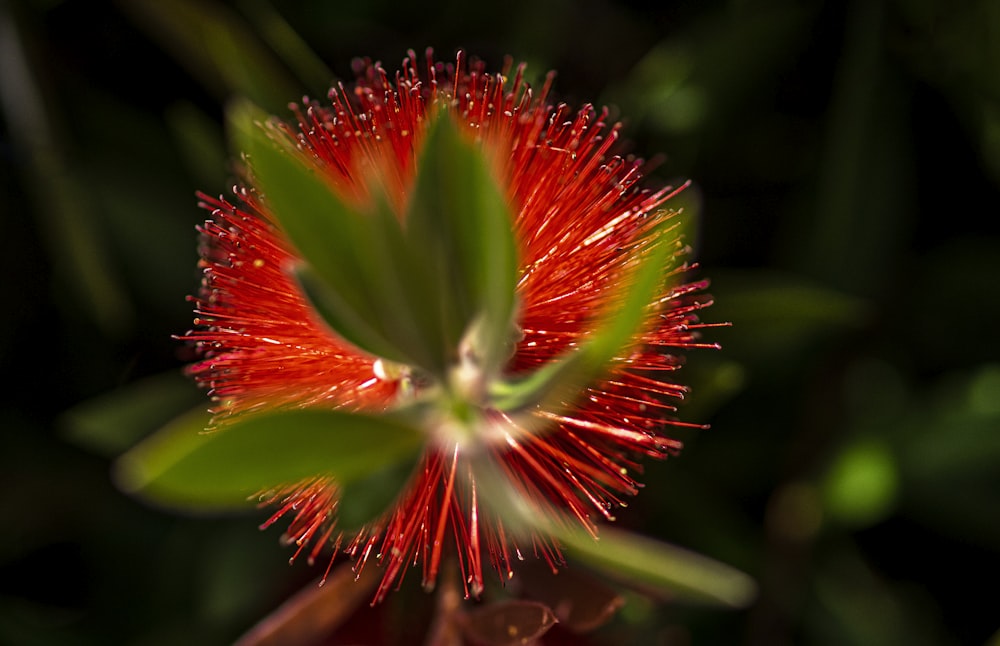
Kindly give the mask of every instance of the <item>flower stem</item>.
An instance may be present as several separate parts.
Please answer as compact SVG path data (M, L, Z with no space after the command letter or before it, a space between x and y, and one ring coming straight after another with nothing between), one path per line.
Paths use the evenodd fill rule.
M452 559L447 559L443 564L437 594L434 618L425 642L425 646L461 646L462 642L460 621L462 597L461 587L459 583L456 562Z

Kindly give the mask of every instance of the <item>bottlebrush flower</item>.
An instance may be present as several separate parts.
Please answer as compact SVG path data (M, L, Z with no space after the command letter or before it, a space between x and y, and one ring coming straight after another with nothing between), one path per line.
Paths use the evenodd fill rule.
M668 432L672 426L688 426L674 418L675 404L687 391L670 377L682 365L679 349L699 347L697 311L708 304L703 282L680 283L688 269L677 227L663 234L662 222L677 215L666 203L679 189L646 190L641 184L643 161L616 155L620 125L607 123L608 111L550 104L551 74L537 93L525 84L522 65L491 76L480 61L467 62L460 53L454 66L435 62L428 52L425 68L411 52L395 77L377 63L358 62L356 83L331 89L329 104L308 100L292 108L292 122L271 121L270 134L291 143L347 204L366 205L383 195L396 215L406 212L431 120L437 110L449 113L463 138L482 147L510 206L518 257L512 351L500 374L506 378L533 375L585 342L602 313L612 311L626 296L631 268L655 245L672 245L673 263L663 271L670 278L645 310L643 328L579 397L556 405L534 405L516 413L491 407L488 397L475 401L491 433L470 441L429 427L426 448L395 502L380 517L357 530L337 524L341 493L336 482L322 475L266 491L261 500L277 508L264 527L290 515L286 538L312 561L327 545L354 558L359 569L376 562L385 570L376 597L382 599L412 564L421 564L424 585L433 586L445 551L455 550L469 596L481 592L485 560L505 579L524 552L533 552L554 567L562 561L558 543L536 532L525 540L484 505L469 452L483 453L519 494L553 518L570 518L596 536L596 524L638 491L639 458L673 455L682 447ZM433 387L420 371L364 352L331 331L291 271L301 258L271 211L267 195L255 188L254 157L247 159L246 188L237 188L235 201L199 196L213 217L201 228L203 284L196 302L195 328L184 337L195 344L203 357L189 369L214 398L214 425L225 432L228 423L266 410L319 408L375 412L392 410Z

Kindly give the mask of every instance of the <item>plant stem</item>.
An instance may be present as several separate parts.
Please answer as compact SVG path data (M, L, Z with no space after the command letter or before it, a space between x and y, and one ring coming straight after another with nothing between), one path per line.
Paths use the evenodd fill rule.
M456 564L453 559L448 559L442 565L442 569L438 579L438 588L434 619L429 630L425 646L462 646L462 640L460 626L462 595L458 579Z

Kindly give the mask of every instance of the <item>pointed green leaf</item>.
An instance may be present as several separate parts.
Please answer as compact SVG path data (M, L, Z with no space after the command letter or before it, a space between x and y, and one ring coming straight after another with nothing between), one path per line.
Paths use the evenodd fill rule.
M230 112L231 129L238 146L247 153L256 183L263 191L266 204L308 267L298 274L309 297L314 299L318 311L337 334L370 354L418 367L442 379L458 344L445 331L445 304L452 296L432 274L432 261L426 245L417 245L404 237L403 227L376 183L378 178L372 177L374 200L363 208L346 203L323 174L321 166L296 147L294 140L277 128L261 125L261 114L245 104Z
M308 158L285 132L260 125L261 115L245 105L229 113L236 144L249 154L249 162L270 210L309 267L299 274L304 288L333 331L372 355L419 367L443 380L449 366L456 364L464 335L475 334L469 341L484 371L496 372L509 355L516 275L516 253L511 216L482 152L475 144L464 141L448 117L439 117L428 131L417 168L417 178L403 225L392 211L373 178L374 203L361 210L346 203L322 174L320 164Z
M472 332L471 348L484 372L489 375L499 369L509 356L517 274L517 251L512 218L504 193L498 185L482 148L464 139L447 113L440 113L429 127L418 164L418 173L405 220L407 238L412 248L421 250L435 282L435 293L442 295L442 321L448 350L454 351L467 333Z
M412 459L424 444L425 436L419 429L394 417L357 414L334 410L305 409L246 416L213 432L197 434L207 421L204 415L182 420L155 434L123 456L116 466L118 481L123 488L169 506L208 509L237 509L245 507L247 498L264 489L318 476L331 476L343 487L390 465Z
M622 290L623 298L605 311L587 339L576 348L524 378L494 384L491 393L496 407L509 412L539 405L549 408L557 408L571 403L588 383L600 377L608 368L609 364L627 348L641 330L648 316L649 307L662 289L662 281L672 255L676 254L680 238L677 233L680 223L674 219L675 213L669 216L665 215L656 230L647 239L647 247L636 260L627 287Z
M676 546L607 526L602 526L597 540L581 527L577 519L563 516L552 508L541 508L531 499L523 495L489 456L472 457L472 468L483 503L502 520L506 531L522 540L530 540L533 535L547 536L555 539L567 554L604 574L640 589L652 590L683 601L740 608L749 605L756 595L756 584L750 577L732 567Z
M267 118L250 104L240 104L229 112L231 133L237 147L248 155L255 182L262 191L268 210L276 219L301 256L325 282L340 295L345 307L350 309L358 319L378 332L377 319L378 310L370 293L366 292L364 281L379 269L370 254L366 217L345 203L324 178L319 175L319 167L307 158L287 135L275 128L263 125Z
M346 203L320 173L320 167L308 159L283 132L260 125L261 114L245 104L231 111L230 121L237 144L248 154L256 183L263 190L267 206L309 267L300 277L309 296L317 299L318 310L336 333L368 353L402 363L418 364L429 369L425 340L418 335L422 330L413 324L405 294L406 284L397 278L420 273L409 261L410 255L403 249L400 227L393 216L382 209L372 213L362 212Z
M600 530L599 540L595 540L584 531L563 529L555 534L567 553L608 576L642 587L661 591L674 598L691 602L740 608L748 606L756 596L756 584L749 576L727 565L704 556L676 546L605 525Z
M653 234L647 240L647 248L637 260L622 301L609 311L605 312L595 331L580 350L588 370L599 370L619 354L641 330L648 314L648 309L663 289L663 280L671 258L677 253L680 242L677 231L681 224L677 219L664 216Z
M442 303L449 295L440 291L432 277L425 249L414 246L405 236L396 214L391 211L387 198L377 191L372 219L377 227L376 239L372 243L378 264L383 270L372 277L377 280L370 288L379 291L387 306L383 310L383 325L391 339L399 339L399 343L411 358L410 363L443 380L453 350L448 344L448 339L444 331Z

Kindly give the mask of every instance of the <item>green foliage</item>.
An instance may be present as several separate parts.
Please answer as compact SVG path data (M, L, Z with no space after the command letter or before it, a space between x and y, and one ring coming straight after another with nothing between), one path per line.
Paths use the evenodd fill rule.
M613 579L624 581L630 585L646 591L655 591L669 599L703 604L742 608L749 606L757 596L757 585L749 576L727 565L679 547L612 527L602 527L598 541L578 530L557 531L556 535L569 554Z
M209 420L205 414L194 414L157 433L122 457L117 464L117 478L122 487L160 503L183 508L232 510L246 508L248 498L269 488L319 477L332 477L341 486L348 486L392 464L408 459L419 451L425 439L423 433L409 424L389 416L378 416L319 409L307 409L248 416L217 430L202 432ZM354 520L366 515L359 511L353 514Z
M541 406L548 410L555 410L575 401L582 389L606 371L610 362L626 352L645 321L652 301L663 288L663 276L676 246L682 244L677 232L681 224L675 219L679 213L661 214L662 219L647 240L647 248L634 265L623 289L625 297L601 314L595 328L584 341L561 357L521 379L495 382L491 390L495 406L500 410L515 411Z
M388 464L370 466L362 476L351 480L337 480L340 487L340 500L336 509L337 526L347 531L359 529L387 511L392 509L391 505L406 489L407 482L412 475L420 457L417 453L387 456Z
M296 271L304 289L332 329L352 344L378 357L419 368L447 385L449 369L458 362L461 341L471 333L474 351L484 353L477 360L488 374L497 371L507 357L513 315L516 254L511 218L505 199L480 151L460 137L449 116L438 117L427 132L414 189L404 218L393 213L375 178L371 178L375 204L367 208L349 204L319 172L318 162L305 158L283 132L262 125L263 117L251 107L242 106L231 111L230 122L237 147L247 152L255 180L262 188L269 207L306 263Z
M561 517L558 511L540 508L532 501L522 496L486 456L472 457L471 472L475 473L479 490L486 505L504 521L509 531L522 540L530 540L535 534L553 538L576 561L629 586L666 599L704 605L740 608L748 606L754 601L757 591L756 583L749 576L723 563L664 542L607 526L602 526L596 539L573 519Z
M421 306L445 312L436 333L443 336L448 360L468 333L475 364L486 375L497 374L512 353L512 334L517 272L517 252L513 229L513 218L506 204L506 197L498 185L483 153L473 144L463 140L450 116L443 109L429 127L418 163L417 175L405 218L405 236L411 253L429 270L430 292L436 299Z
M337 333L362 350L393 361L425 366L440 371L440 342L428 349L422 342L424 326L418 326L412 317L415 313L406 306L406 288L414 277L422 274L403 247L401 230L384 207L373 213L364 213L346 203L329 183L320 176L314 162L304 157L283 133L263 127L264 116L246 104L231 110L229 119L236 146L247 153L256 181L261 187L269 208L306 263L306 268L297 270L304 287L326 320Z
M205 397L190 380L178 371L172 371L135 382L70 409L60 418L66 439L93 452L109 458L117 456L134 445L143 437L164 426L176 416L177 411L193 407Z

